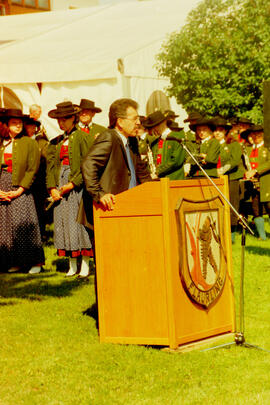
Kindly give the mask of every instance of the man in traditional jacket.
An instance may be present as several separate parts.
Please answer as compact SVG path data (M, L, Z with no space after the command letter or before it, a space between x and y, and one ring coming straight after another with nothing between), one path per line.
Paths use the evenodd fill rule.
M264 131L262 125L254 125L242 134L245 136L251 135L254 143L252 147L249 148L249 157L251 168L245 174L246 179L249 179L253 181L252 199L252 207L255 225L261 240L266 240L266 236L264 227L263 207L270 217L270 150L264 146Z
M191 128L193 126L197 123L197 121L202 119L203 117L199 112L193 111L194 112L190 112L188 116L184 121L184 123L189 123L189 128L191 129L186 132L185 133L186 140L190 141L191 142L195 142L196 137L194 132Z
M150 136L147 130L143 125L144 120L145 121L146 117L144 116L140 116L140 121L141 123L138 130L138 135L137 135L139 151L142 160L146 162L151 175L152 179L156 179L157 177L156 171L156 167L153 160L153 155L152 151L150 147L151 143L155 140L155 136Z
M37 122L38 130L37 134L36 135L36 139L44 139L48 144L48 137L44 126L42 123L40 118L42 113L42 107L36 104L32 104L29 108L29 117L35 121Z
M220 145L218 140L213 137L213 133L214 125L210 119L203 118L192 125L190 125L191 130L195 132L198 144L196 156L195 156L207 174L211 177L217 177L217 165L219 157L220 151ZM201 177L205 176L198 166L197 166L194 161L189 163L191 163L190 176Z
M242 160L242 149L237 138L237 134L230 133L231 125L226 119L219 117L214 117L211 121L214 126L213 130L213 134L220 144L220 153L217 165L217 174L220 176L224 174L228 176L229 184L229 198L232 205L239 212L240 202L240 184L239 180L243 178L244 172L244 168ZM235 239L238 222L238 216L230 209L231 223L231 235L232 243L235 243Z
M90 149L96 137L106 129L105 127L92 122L92 120L94 117L96 113L98 113L102 112L102 108L96 107L94 102L90 100L86 99L81 99L80 104L79 106L81 110L79 114L79 119L78 128L79 128L87 134L88 149L89 148Z
M143 123L144 127L148 129L150 135L155 135L156 137L150 146L153 153L154 164L155 164L158 177L168 177L172 180L177 180L184 179L184 170L183 166L185 158L185 152L181 144L177 140L183 140L185 136L183 131L171 131L167 124L167 117L160 111L156 111L149 115ZM169 140L168 137L174 137L176 140Z

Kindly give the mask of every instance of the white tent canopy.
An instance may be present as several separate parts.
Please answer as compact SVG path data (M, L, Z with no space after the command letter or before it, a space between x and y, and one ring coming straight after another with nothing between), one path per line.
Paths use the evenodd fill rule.
M42 82L42 93L39 101L45 114L59 102L69 99L77 103L83 98L91 98L105 111L96 117L96 121L107 124L108 107L114 99L122 97L131 97L137 100L141 106L143 115L146 101L154 90L163 90L168 82L159 78L154 66L156 62L155 57L167 35L173 31L180 29L193 5L197 4L198 0L175 0L151 0L119 3L103 6L64 11L16 16L0 17L0 40L16 40L0 47L0 84L6 85L30 87ZM54 125L51 120L46 119L48 125Z
M11 15L3 17L2 15L0 18L0 41L6 41L23 40L28 38L32 38L36 35L48 32L57 27L69 24L70 22L78 20L87 14L91 14L94 10L94 8L81 9L57 11L55 12L46 12L23 14Z

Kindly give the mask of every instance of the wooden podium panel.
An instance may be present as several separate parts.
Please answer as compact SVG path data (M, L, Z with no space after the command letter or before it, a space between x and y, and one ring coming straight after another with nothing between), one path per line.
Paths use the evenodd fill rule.
M224 237L227 266L227 273L225 285L222 294L211 308L205 309L191 302L183 287L179 282L179 271L171 271L173 288L172 291L174 302L175 324L176 326L174 347L185 343L228 332L233 332L235 329L234 302L232 276L231 234L230 225L230 211L225 203L224 210ZM183 193L188 199L197 200L209 200L219 194L212 185L209 185L209 180L196 180L197 186L194 185L194 180L186 180L182 187L176 182L171 182L169 186L170 190L169 201L170 240L171 268L176 269L179 265L179 256L175 255L174 252L179 252L179 243L177 234L175 217L173 214L173 210L179 198L179 193ZM215 180L215 184L220 188L224 195L228 198L228 192L227 177L221 179ZM187 312L183 311L183 307Z
M231 271L231 252L229 208L224 205L224 227L223 231L226 255L226 281L221 295L209 308L205 308L193 301L186 292L181 279L180 270L182 248L177 227L176 207L181 197L196 201L208 201L219 194L207 179L175 181L170 181L166 178L156 182L149 182L117 195L115 208L112 212L102 210L97 204L94 208L94 216L98 294L100 341L104 342L163 345L175 348L179 345L215 335L234 331L234 308L233 287ZM226 177L214 181L226 196L228 196L228 187Z

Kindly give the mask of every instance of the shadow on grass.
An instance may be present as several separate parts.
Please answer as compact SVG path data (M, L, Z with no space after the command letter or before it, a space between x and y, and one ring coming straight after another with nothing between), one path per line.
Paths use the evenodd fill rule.
M246 251L252 254L256 254L261 256L265 256L263 255L270 257L270 249L268 246L268 245L267 241L261 241L262 245L260 246L247 246L245 247ZM269 262L269 267L270 265L270 260ZM264 245L265 244L267 245Z
M82 312L82 314L88 316L92 318L96 321L96 328L99 329L98 312L97 304L95 302L91 307L86 309L86 310Z
M12 275L10 274L2 274L0 278L0 298L13 298L26 299L34 301L41 301L48 297L58 297L60 298L72 295L72 291L81 288L86 283L76 279L53 280L58 274L42 273L37 275L21 274ZM15 303L6 301L7 302L0 305L10 305ZM89 284L93 284L93 281L90 277Z
M6 301L4 302L0 302L0 307L3 306L15 305L18 304L14 301ZM1 296L0 299L2 298Z
M69 268L69 262L68 258L64 257L62 258L58 258L53 261L52 264L56 266L56 271L59 272L64 273L62 272L67 272Z

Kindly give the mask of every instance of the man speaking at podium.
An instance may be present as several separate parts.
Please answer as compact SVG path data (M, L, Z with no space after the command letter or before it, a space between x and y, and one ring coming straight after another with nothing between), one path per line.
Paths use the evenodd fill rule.
M134 100L126 98L116 100L110 107L109 114L109 128L99 135L90 149L82 164L82 171L85 184L86 193L84 200L84 205L85 213L87 218L84 224L89 226L92 222L89 215L92 205L92 200L101 204L105 210L112 210L115 203L115 195L135 186L138 184L152 180L146 164L140 158L136 136L138 132L140 121L137 109L138 105ZM82 219L81 215L78 216Z

